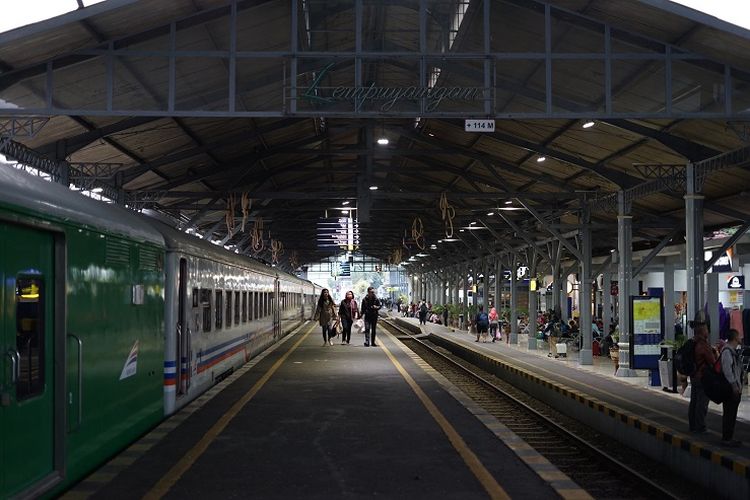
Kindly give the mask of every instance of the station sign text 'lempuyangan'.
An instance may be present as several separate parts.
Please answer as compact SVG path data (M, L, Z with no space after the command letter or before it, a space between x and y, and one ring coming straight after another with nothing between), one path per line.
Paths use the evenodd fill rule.
M380 109L384 112L390 111L397 102L404 100L416 101L424 98L427 103L425 110L429 112L436 110L442 101L448 100L472 101L481 96L483 89L474 87L377 87L374 82L368 86L350 87L340 86L330 89L329 95L324 95L323 90L320 86L320 82L335 64L331 63L318 73L311 85L304 93L302 97L313 102L330 104L341 101L353 101L357 112L366 101L384 101Z

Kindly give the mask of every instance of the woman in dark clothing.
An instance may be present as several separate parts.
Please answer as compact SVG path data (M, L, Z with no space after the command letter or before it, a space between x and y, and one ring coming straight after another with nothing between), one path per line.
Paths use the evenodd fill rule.
M332 332L336 316L335 303L331 297L328 289L322 289L314 315L313 320L318 320L321 327L324 343L323 345L334 345L330 333Z
M353 291L347 291L344 300L341 301L339 308L338 314L341 321L342 329L342 345L350 343L351 331L353 322L360 317L357 301L354 298Z

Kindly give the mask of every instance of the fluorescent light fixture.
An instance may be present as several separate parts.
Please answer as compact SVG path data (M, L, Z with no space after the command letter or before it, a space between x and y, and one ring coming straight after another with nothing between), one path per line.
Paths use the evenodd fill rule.
M505 203L505 205L510 205L514 202L511 200L507 200Z
M586 121L582 126L582 128L587 129L592 127L596 124L595 123L594 121Z
M464 232L464 229L460 229L459 232Z
M494 212L489 212L485 215L489 216L493 216L494 214Z
M91 190L92 193L99 193L103 192L103 188L99 187L96 187Z
M385 137L381 137L377 139L377 143L380 145L387 145L389 144L389 140Z
M350 203L350 201L343 201L342 204L344 206L349 205Z
M378 190L378 186L376 185L371 185L370 187L369 185L369 190L373 191Z
M445 242L454 242L461 241L457 238L446 238L441 241Z
M417 257L426 257L430 255L426 253L425 253L419 253L418 252Z
M520 207L502 207L497 210L506 211L515 211L524 210L524 208Z
M437 249L437 245L436 244L432 244L430 247L430 249Z
M472 221L471 223L470 221L470 226L472 226L478 224L474 221Z
M544 156L540 156L535 160L539 163L544 162L546 159L546 157Z
M341 210L341 213L344 214L349 214L349 210L343 209L345 210Z

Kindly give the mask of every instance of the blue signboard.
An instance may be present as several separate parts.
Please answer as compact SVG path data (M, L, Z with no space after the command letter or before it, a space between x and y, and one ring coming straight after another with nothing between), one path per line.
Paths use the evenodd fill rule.
M661 349L659 345L663 339L664 326L663 321L663 306L662 297L642 296L632 296L630 302L632 340L630 347L631 368L638 369L658 369L658 363L661 353Z

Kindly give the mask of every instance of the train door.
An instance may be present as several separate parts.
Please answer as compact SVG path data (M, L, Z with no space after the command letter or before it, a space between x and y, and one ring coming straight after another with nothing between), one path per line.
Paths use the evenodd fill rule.
M177 385L177 396L179 397L187 393L190 383L190 357L191 331L189 325L187 297L188 267L187 259L181 258L179 262L178 287L178 302L176 338L176 359L179 367Z
M278 279L274 279L274 291L273 295L274 299L272 304L273 310L274 338L280 338L282 329L281 324L281 305L282 303L280 291L280 284Z
M30 228L0 223L0 345L2 356L0 378L0 497L9 496L27 489L49 476L55 469L54 374L54 299L55 282L53 273L54 235Z

